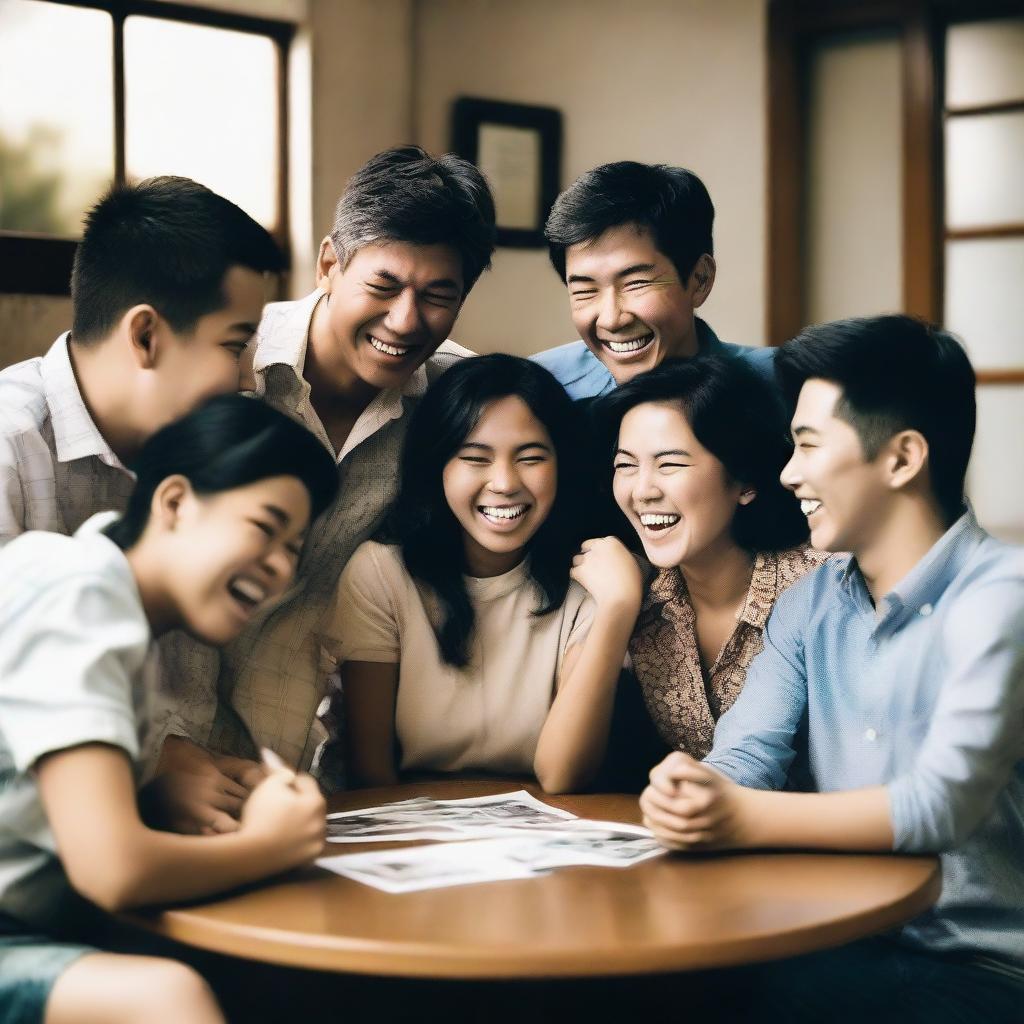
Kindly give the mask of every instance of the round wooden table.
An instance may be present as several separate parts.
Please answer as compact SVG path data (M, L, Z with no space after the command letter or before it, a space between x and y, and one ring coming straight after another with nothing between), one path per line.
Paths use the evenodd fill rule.
M624 869L586 867L560 868L546 876L391 895L315 867L220 899L192 906L132 916L134 922L176 941L231 956L306 969L411 978L486 979L542 979L672 972L730 966L790 956L840 944L897 926L930 907L941 892L939 862L931 857L789 853L749 853L710 855L667 855ZM347 810L420 795L454 799L522 788L519 784L443 781L348 793L331 800L331 810ZM535 796L584 817L636 822L640 819L636 796L615 795L548 797L529 785ZM329 853L358 852L397 844L331 845Z

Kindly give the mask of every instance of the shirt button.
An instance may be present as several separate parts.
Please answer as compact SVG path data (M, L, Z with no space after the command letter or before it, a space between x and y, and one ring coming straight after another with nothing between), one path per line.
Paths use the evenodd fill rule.
M920 607L919 612L922 616L927 616L931 614L933 610L933 606L929 603L925 603Z
M873 742L877 739L878 735L877 731L873 728L868 728L864 734L864 738L869 742Z

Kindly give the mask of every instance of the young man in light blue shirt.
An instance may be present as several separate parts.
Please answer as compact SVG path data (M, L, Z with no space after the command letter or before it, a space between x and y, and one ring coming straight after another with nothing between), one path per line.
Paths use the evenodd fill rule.
M675 752L655 768L641 802L646 821L666 846L684 851L762 846L940 854L944 884L937 904L894 935L772 966L760 976L761 1006L779 1005L782 1020L1020 1021L1024 1005L1024 550L999 543L981 528L962 498L975 424L974 373L956 340L907 317L891 316L812 327L781 349L775 365L786 395L796 405L791 427L796 449L781 478L801 502L815 548L851 554L825 564L781 596L766 627L765 644L735 705L719 722L712 751L702 764ZM814 792L782 792L792 769Z
M695 174L683 168L625 161L599 166L581 176L556 199L545 228L552 263L569 290L571 316L581 339L537 354L533 358L554 374L573 399L588 399L603 395L667 358L689 358L704 352L730 353L747 361L771 381L773 349L724 344L695 312L709 296L715 280L712 235L714 208L705 186Z

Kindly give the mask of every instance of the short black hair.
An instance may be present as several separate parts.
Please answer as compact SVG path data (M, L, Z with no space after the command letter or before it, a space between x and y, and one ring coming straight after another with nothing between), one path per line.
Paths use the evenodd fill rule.
M160 429L148 439L129 467L136 473L136 483L123 516L103 531L124 550L129 548L141 538L149 519L153 495L164 478L179 474L187 478L198 495L215 494L277 476L293 476L305 485L311 500L311 521L333 502L339 484L336 464L324 445L308 430L283 413L257 399L231 394L214 397L183 417Z
M71 282L73 306L72 340L86 344L104 339L124 312L138 303L151 304L176 332L191 332L199 318L225 306L224 278L229 269L237 265L259 272L278 272L285 266L281 251L269 233L238 206L202 185L184 177L165 176L114 186L87 214L83 235L75 254Z
M887 441L902 429L918 430L929 444L928 467L934 497L949 524L959 517L964 508L964 484L976 426L975 373L961 344L951 334L908 315L888 315L842 320L809 327L779 349L774 366L787 401L794 409L804 382L817 378L836 384L842 392L833 414L851 425L857 433L866 460L873 460Z
M465 359L446 371L429 389L411 417L402 454L398 494L378 535L380 541L399 544L408 573L429 587L438 598L444 618L435 631L443 661L464 667L476 618L463 579L465 559L462 529L444 497L442 473L473 429L487 405L506 396L518 396L545 427L553 443L557 465L557 491L550 514L528 543L528 570L544 596L534 614L543 615L563 605L567 593L572 559L580 542L579 496L584 493L585 439L581 413L553 376L535 362L505 354L492 354Z
M605 441L609 479L621 421L632 408L647 403L669 404L680 408L699 443L720 461L731 480L753 487L757 494L751 503L737 506L731 525L731 536L739 546L753 553L788 549L806 541L810 531L795 496L782 485L779 478L793 451L783 407L771 384L734 355L708 354L685 360L671 359L627 382L600 400L595 410Z
M566 278L566 250L569 246L594 240L610 228L631 224L650 230L658 250L672 261L682 283L687 283L701 254L713 255L712 233L714 210L708 191L698 176L686 168L621 161L600 166L583 174L558 197L544 226L551 262L564 282Z
M448 244L458 252L463 264L464 297L489 264L496 244L495 206L488 184L478 169L471 163L451 153L435 158L419 146L404 145L376 154L354 174L337 204L331 236L337 257L344 267L365 245L393 241L423 245Z

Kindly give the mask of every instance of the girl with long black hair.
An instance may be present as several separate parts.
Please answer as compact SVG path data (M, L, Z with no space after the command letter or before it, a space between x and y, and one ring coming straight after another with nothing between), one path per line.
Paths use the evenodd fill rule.
M612 551L614 573L603 556L607 539L579 543L584 529L588 440L577 410L551 375L532 362L506 355L489 355L467 360L448 371L428 392L413 416L403 454L399 491L380 537L359 547L342 576L332 622L328 628L341 669L349 783L356 786L394 783L401 773L476 770L513 774L534 773L547 791L577 790L592 778L604 753L616 684L642 591L639 568L621 546Z

